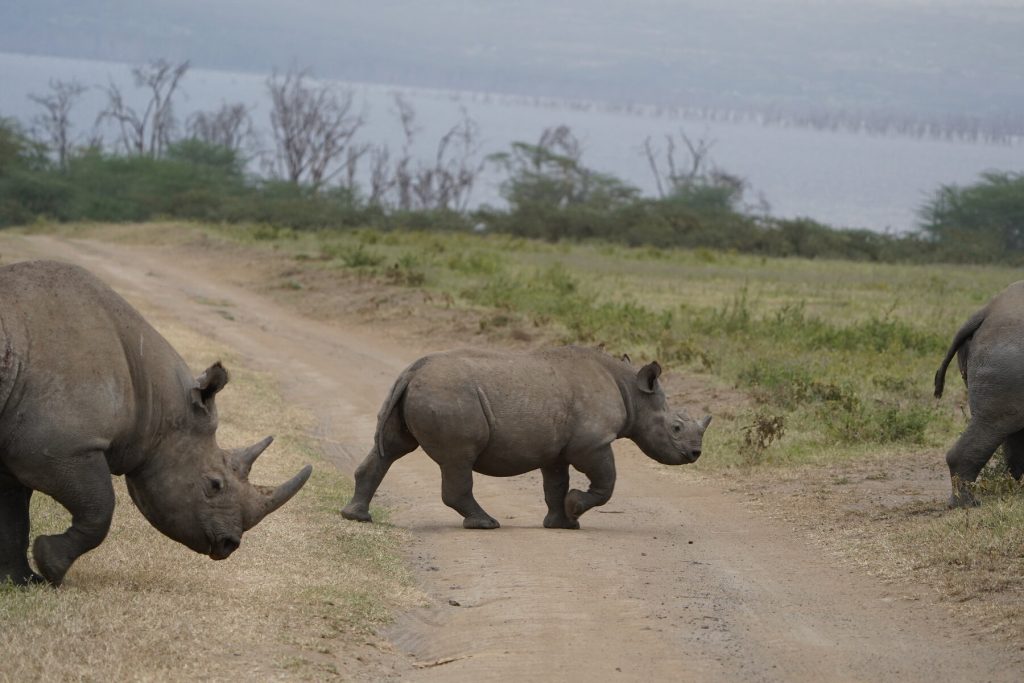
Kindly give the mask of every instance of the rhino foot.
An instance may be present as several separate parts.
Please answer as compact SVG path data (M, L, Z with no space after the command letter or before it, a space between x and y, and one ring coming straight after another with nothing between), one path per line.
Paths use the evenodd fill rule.
M365 522L372 522L372 518L367 510L354 505L350 503L343 508L341 512L343 518L356 521Z
M966 490L962 490L961 492L951 494L947 504L950 509L978 507L980 503L972 493Z
M499 522L490 516L485 515L483 516L473 516L464 518L463 527L469 529L492 529L499 528L500 526Z
M543 526L546 528L579 529L580 527L578 520L571 519L563 514L554 514L550 513L544 517Z
M577 489L572 489L567 494L564 501L564 505L567 518L574 521L585 512L587 508L584 502L584 492Z
M44 580L55 587L60 586L67 571L76 556L72 553L67 540L62 534L58 536L38 536L33 545L33 558Z

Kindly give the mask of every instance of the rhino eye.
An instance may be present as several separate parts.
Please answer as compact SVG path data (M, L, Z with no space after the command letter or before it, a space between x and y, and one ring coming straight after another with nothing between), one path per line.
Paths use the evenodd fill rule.
M220 478L214 477L207 477L207 495L213 495L219 493L223 488L223 482Z
M678 433L682 430L681 429L680 425L677 424L673 425L672 430L674 433Z

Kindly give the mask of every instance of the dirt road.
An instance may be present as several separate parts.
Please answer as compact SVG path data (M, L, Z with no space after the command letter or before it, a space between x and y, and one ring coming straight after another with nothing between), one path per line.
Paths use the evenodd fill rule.
M767 518L741 496L724 492L693 470L670 469L648 460L628 442L617 443L619 482L611 503L584 516L581 531L545 530L540 524L545 512L539 475L507 479L476 477L476 498L503 526L492 532L462 530L458 515L441 504L439 469L419 451L394 465L376 500L392 509L391 521L414 534L409 558L432 604L404 615L384 634L397 648L398 669L409 680L604 680L851 681L1021 680L1021 656L987 643L918 592L890 588L841 565L781 523ZM130 296L139 298L232 347L280 380L286 396L318 417L323 443L337 466L350 473L369 448L377 410L395 376L409 362L432 348L430 338L413 343L387 338L371 325L335 325L308 319L230 281L230 270L147 247L130 247L36 236L19 238L19 252L73 261L84 265Z

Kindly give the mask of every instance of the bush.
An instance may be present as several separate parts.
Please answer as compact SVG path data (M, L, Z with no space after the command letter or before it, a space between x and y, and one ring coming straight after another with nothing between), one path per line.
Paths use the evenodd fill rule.
M998 261L1010 258L1019 260L1024 252L1024 173L988 172L982 174L980 181L965 187L945 185L936 190L919 212L922 228L933 241L944 259L971 262Z

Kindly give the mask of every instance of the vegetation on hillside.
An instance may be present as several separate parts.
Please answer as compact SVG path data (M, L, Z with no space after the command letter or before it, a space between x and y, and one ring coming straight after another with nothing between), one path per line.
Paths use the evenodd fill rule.
M622 179L587 166L581 141L565 126L550 127L536 141L514 142L508 150L480 157L480 131L468 116L457 122L437 143L434 160L417 159L411 152L420 129L412 106L398 95L394 105L403 132L396 145L360 143L356 137L365 121L354 105L352 93L313 80L306 71L293 71L267 79L273 145L255 150L248 108L224 103L217 111L198 112L179 123L173 109L175 92L189 65L156 61L133 69L136 85L151 96L150 107L133 109L116 85L106 86L108 105L100 116L117 134L105 142L97 133L85 144L76 144L68 114L85 88L79 83L52 82L49 95L32 97L44 109L30 132L17 122L0 118L0 226L29 223L41 217L61 221L137 221L163 217L234 223L261 223L298 229L376 228L493 232L550 240L591 240L660 247L708 248L763 255L890 262L1020 262L1024 255L1024 175L1012 173L985 173L974 186L938 188L921 209L921 232L894 236L861 229L837 229L806 218L782 219L769 216L763 201L750 203L744 179L715 167L707 156L712 142L667 135L663 151L645 141L643 147L657 186L657 196L648 196ZM504 205L471 208L470 195L485 168L501 174Z

